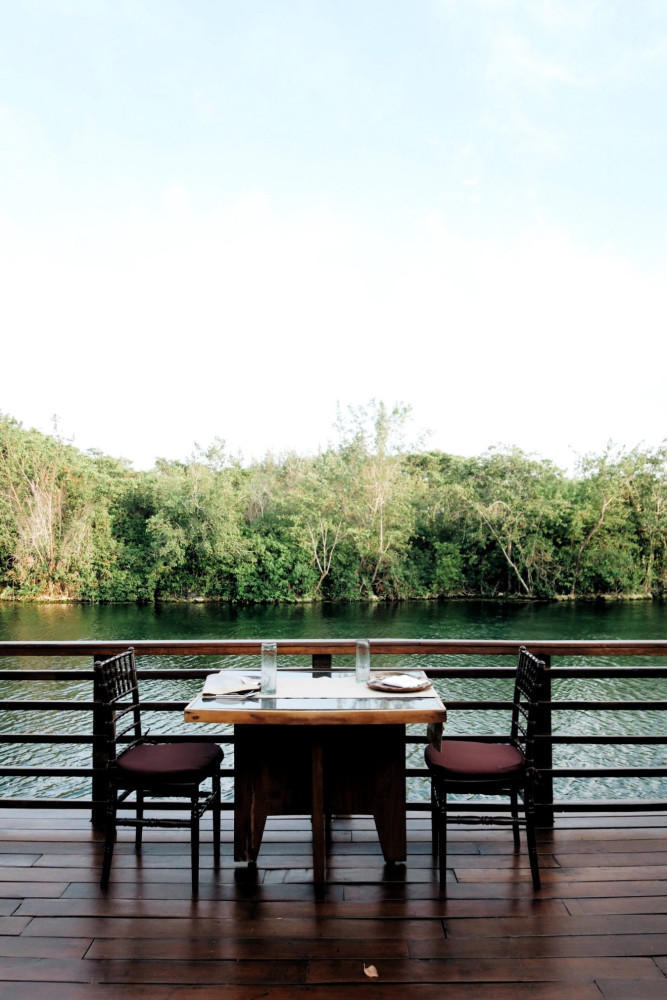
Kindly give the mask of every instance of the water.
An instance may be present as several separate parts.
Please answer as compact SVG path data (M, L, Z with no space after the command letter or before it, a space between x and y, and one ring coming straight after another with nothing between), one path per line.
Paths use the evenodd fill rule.
M352 638L361 637L482 639L503 638L523 641L557 639L658 639L667 636L667 604L658 601L509 603L489 601L452 601L281 606L238 608L220 604L166 604L155 607L131 605L0 604L0 640L34 640L216 638ZM662 713L625 712L555 713L553 730L565 734L661 734L667 729ZM663 746L625 747L620 744L555 747L556 766L654 766L666 763ZM554 682L553 699L667 699L667 682L653 681L650 692L645 682L623 679L601 681L579 678ZM556 783L556 798L635 797L667 799L667 783L662 779L641 779L633 784L613 779L562 779ZM0 732L65 732L89 732L88 712L66 719L56 713L4 713ZM89 764L89 748L62 751L47 745L24 746L0 745L0 761L6 765L25 763L26 755L33 764ZM87 798L90 787L79 779L0 779L0 794L21 796L60 794ZM90 698L90 686L73 681L60 684L56 695L51 685L5 681L3 698ZM441 680L437 684L444 701L483 696L505 699L509 696L509 683L499 680L474 682ZM508 721L500 714L452 713L448 721L448 732L506 731ZM142 666L219 668L221 658L184 656L141 659ZM195 695L201 682L160 682L158 691L145 686L144 695L183 701ZM148 718L152 733L183 731L184 724L173 714ZM418 657L419 666L472 665L474 659L462 656ZM18 669L44 668L45 659L3 658L2 667ZM409 657L373 658L373 666L409 667L417 664ZM91 666L90 658L55 658L52 665L61 669ZM427 782L413 779L409 797L427 797ZM225 657L225 666L244 668L250 664L246 657ZM409 764L421 767L421 748L411 749ZM579 665L626 662L580 657ZM484 658L484 665L508 665L507 658ZM349 665L342 657L336 664Z
M572 639L664 638L667 621L667 603L656 601L510 603L498 601L466 600L458 601L413 601L390 603L276 605L265 607L232 607L224 604L172 603L155 606L0 603L0 639L53 640L131 638L240 638L261 636L307 638L370 636L404 638L515 638Z

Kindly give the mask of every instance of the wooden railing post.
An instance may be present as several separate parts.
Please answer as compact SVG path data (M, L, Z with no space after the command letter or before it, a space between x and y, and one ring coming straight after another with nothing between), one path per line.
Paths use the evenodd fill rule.
M538 826L553 826L554 820L553 793L553 778L551 772L553 761L551 690L551 655L537 654L545 665L535 735L534 762L540 776L534 788L536 822Z
M312 664L313 676L330 676L332 668L332 654L317 654L312 654Z
M92 800L91 821L94 826L104 827L106 819L106 805L108 797L108 781L106 775L106 770L108 762L108 735L106 730L101 687L97 671L95 671L93 686L93 723L92 764L95 771L92 778Z

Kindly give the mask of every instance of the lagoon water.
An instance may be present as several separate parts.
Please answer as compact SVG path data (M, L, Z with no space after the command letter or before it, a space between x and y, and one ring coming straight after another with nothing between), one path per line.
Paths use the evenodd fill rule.
M387 603L293 605L241 607L207 603L168 603L156 606L0 603L0 640L35 640L217 638L442 638L475 639L505 638L529 642L540 639L659 639L667 637L667 603L656 601L509 603L497 601L460 600ZM555 714L555 731L580 734L665 733L667 725L662 713L628 712ZM598 765L665 765L665 747L628 747L618 744L555 747L556 763L563 766L585 763ZM655 681L648 692L645 682L619 679L554 681L554 699L667 699L667 682ZM559 779L556 789L557 798L634 797L667 799L667 783L659 779L642 779L633 786L626 782L596 779ZM0 779L0 794L22 796L57 794L87 798L90 789L80 779ZM64 718L55 713L8 713L0 721L3 732L62 732ZM479 681L476 691L467 682L437 681L443 700L474 697L479 693L505 699L509 692L503 681ZM449 732L505 731L506 719L472 713L452 713L448 722ZM53 746L0 746L0 761L7 765L25 763L25 753L34 764L59 763ZM182 700L193 696L200 682L160 682L160 690L146 694ZM218 657L160 657L160 667L221 667ZM3 699L39 698L35 685L5 681ZM60 686L56 697L90 699L89 685L74 682ZM184 730L173 714L150 719L152 733ZM44 659L2 658L2 668L44 668ZM91 666L89 657L53 660L54 668ZM431 665L474 664L470 657L431 657ZM426 782L416 779L410 783L410 798L426 798ZM62 763L88 765L89 753L84 746ZM393 657L372 666L416 666L410 658ZM73 722L71 713L66 723L85 733L90 724L85 712ZM227 666L249 666L248 658L224 658ZM418 746L411 751L410 765L420 766L421 752ZM484 658L485 664L507 665L507 658ZM142 658L142 666L158 666L148 658ZM52 688L41 696L54 699Z
M0 639L50 640L101 639L290 637L295 638L357 637L428 638L598 639L663 638L667 633L667 603L660 601L577 602L517 602L458 600L438 601L377 602L354 604L314 604L238 607L212 603L170 603L154 606L128 605L96 605L0 603Z

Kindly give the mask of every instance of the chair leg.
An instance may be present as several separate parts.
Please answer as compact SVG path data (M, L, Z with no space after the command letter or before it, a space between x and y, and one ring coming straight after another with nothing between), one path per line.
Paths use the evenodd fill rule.
M431 824L432 846L432 855L434 858L438 858L438 812L433 783L431 781Z
M220 775L218 774L212 778L214 796L212 810L213 834L214 866L215 870L219 869L220 864L221 818L221 782Z
M533 884L534 889L541 889L541 884L535 826L535 815L532 795L526 790L524 802L525 806L526 838L530 864Z
M116 838L117 790L112 785L109 789L109 797L107 809L106 826L106 831L100 888L105 890L108 886L113 858L114 847Z
M514 848L517 853L520 851L520 838L519 815L518 795L516 790L510 791L510 799Z
M142 790L136 790L136 815L137 825L135 829L135 852L140 854L142 847L142 838L143 828L142 823L144 816L144 795Z
M199 867L199 788L195 789L191 798L191 863L192 885L192 895L198 895Z
M447 794L445 788L439 788L436 796L437 818L437 839L439 874L439 882L442 890L446 883L447 845Z

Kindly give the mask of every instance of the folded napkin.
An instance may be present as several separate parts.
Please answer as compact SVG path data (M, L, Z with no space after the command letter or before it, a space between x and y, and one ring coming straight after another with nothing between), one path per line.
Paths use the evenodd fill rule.
M260 683L258 678L223 669L217 673L207 675L202 694L204 698L215 698L221 696L228 696L248 694L260 690Z
M416 684L420 683L424 679L420 676L405 674L393 674L391 675L384 675L378 678L385 687L390 687L398 689L405 689L414 688Z

